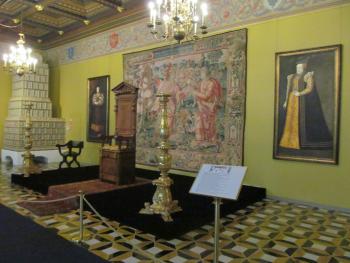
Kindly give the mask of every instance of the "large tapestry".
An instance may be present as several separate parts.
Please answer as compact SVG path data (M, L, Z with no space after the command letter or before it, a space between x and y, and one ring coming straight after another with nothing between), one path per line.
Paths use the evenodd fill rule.
M172 168L180 170L197 171L203 163L241 165L243 157L243 144L246 88L246 63L247 29L240 30L214 36L191 42L124 55L124 80L129 83L139 88L139 97L137 107L137 164L158 165L157 159L159 138L159 102L155 95L160 92L169 93L171 97L168 106L168 121L170 129L170 142L173 147L171 153L173 157Z

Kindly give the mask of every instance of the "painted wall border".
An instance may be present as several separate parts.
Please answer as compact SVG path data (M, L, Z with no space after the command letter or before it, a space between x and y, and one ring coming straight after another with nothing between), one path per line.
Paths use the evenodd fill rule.
M350 3L350 0L261 0L257 1L235 0L210 0L211 13L208 19L211 35L235 27L240 27L284 16L289 16L341 5ZM154 44L160 41L154 40L146 27L147 18L102 32L96 34L67 44L44 51L44 55L51 66L56 65L60 65L72 63L118 52L124 52ZM171 42L162 42L165 44L171 44Z

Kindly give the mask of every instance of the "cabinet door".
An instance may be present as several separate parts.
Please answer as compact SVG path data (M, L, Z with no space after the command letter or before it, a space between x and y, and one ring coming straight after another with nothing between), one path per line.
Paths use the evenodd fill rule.
M116 102L117 106L116 111L116 135L124 137L131 137L135 136L136 129L135 124L136 126L136 100L135 95L121 95L117 97Z
M100 172L100 180L105 181L113 183L118 183L119 170L120 168L118 155L113 154L112 152L108 151L109 152L102 153L101 163Z

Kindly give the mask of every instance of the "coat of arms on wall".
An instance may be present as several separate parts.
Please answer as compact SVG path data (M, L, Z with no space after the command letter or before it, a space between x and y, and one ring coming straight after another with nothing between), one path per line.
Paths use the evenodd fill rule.
M124 55L124 80L129 83L139 88L139 96L137 108L137 163L151 165L157 165L157 149L159 138L159 103L156 97L157 92L169 93L171 97L168 105L170 133L170 141L174 148L172 152L173 158L173 169L192 171L197 171L203 163L242 165L246 85L246 61L247 29L240 30L214 36L191 42Z
M275 107L275 125L274 148L274 158L283 159L309 161L337 164L338 160L338 128L340 79L341 67L341 45L290 52L276 53L276 84Z
M109 76L101 76L101 77L88 78L88 111L87 134L87 141L94 142L102 142L108 134L109 108Z

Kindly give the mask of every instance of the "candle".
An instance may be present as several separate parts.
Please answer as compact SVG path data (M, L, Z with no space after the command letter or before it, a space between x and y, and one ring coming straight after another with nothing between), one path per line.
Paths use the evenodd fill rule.
M167 14L164 14L163 19L164 23L167 24L169 22L170 18Z
M149 23L152 24L153 22L153 11L155 6L154 2L149 2L148 6L150 10L150 19Z
M153 21L152 22L155 29L156 26L156 11L154 8L152 11L152 19Z
M196 16L197 10L197 0L192 0L193 8L193 15Z
M176 11L175 15L177 19L178 17L178 9L177 0L175 0L175 13Z
M5 68L7 65L8 55L6 54L3 55L4 64Z
M156 0L157 4L157 12L158 10L157 15L157 16L160 21L161 15L160 10L162 2L162 0Z
M170 20L170 17L166 14L165 13L163 17L164 25L164 36L162 37L166 38L168 35L168 26L169 26L168 24Z
M197 35L197 29L199 18L196 14L193 18L194 33L194 35Z
M202 27L205 23L205 17L208 13L207 9L207 5L206 3L202 3L201 5L202 17Z
M34 58L33 61L33 71L35 72L37 61L38 60Z

